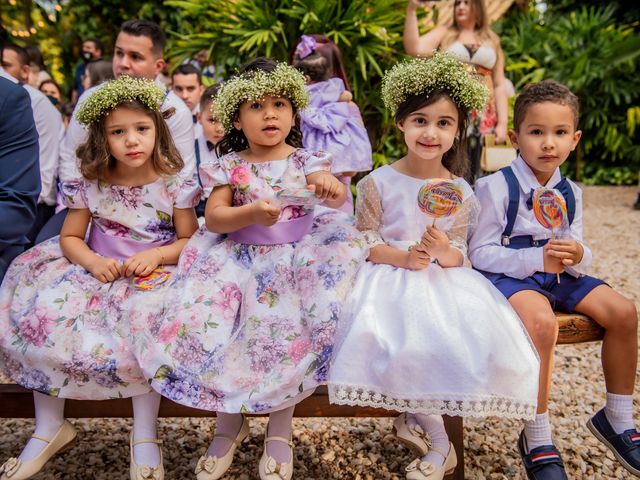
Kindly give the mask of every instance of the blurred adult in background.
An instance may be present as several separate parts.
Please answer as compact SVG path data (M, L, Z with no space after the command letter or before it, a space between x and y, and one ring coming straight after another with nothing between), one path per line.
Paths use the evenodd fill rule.
M57 107L61 104L63 100L61 88L56 81L52 79L48 79L40 83L38 89L51 100L53 104Z
M108 80L114 79L112 62L107 60L100 59L86 64L85 71L82 78L82 84L84 89L87 90L92 87L100 84Z
M25 49L14 44L7 44L2 48L1 55L3 68L16 82L21 84L27 92L31 100L32 112L38 137L39 153L39 166L41 182L41 191L38 199L36 217L31 230L26 236L33 242L39 230L54 213L57 193L56 182L59 157L59 147L64 131L63 121L60 113L46 95L27 83L30 76L30 70L29 57Z
M190 64L182 64L175 69L171 77L172 91L184 102L187 107L191 111L195 137L198 138L202 133L201 126L198 122L198 116L200 109L200 100L205 88L202 82L201 73L199 69Z
M86 66L88 63L93 62L102 58L104 51L104 43L95 38L89 38L83 41L81 55L81 61L77 66L75 72L72 92L71 97L71 102L75 104L80 96L84 92L85 88L82 84L82 78L85 72Z
M37 89L42 82L51 78L45 67L43 55L38 47L34 45L26 45L25 50L29 58L30 73L29 75L28 84Z
M26 235L32 224L36 213L36 203L40 190L40 179L38 171L38 134L35 127L28 92L9 79L0 77L0 150L0 225L0 283L3 278L10 262L25 249L29 242ZM0 68L0 74L5 72Z
M443 50L451 53L464 62L472 66L485 84L489 87L491 95L488 105L484 112L473 112L469 135L471 163L471 171L474 176L478 176L482 136L494 132L497 143L505 142L508 122L508 108L504 70L504 55L500 45L500 39L490 28L484 0L454 0L453 5L453 23L448 26L437 26L424 35L419 34L417 10L435 3L418 0L409 0L407 8L404 29L404 46L407 53L413 56L430 57L434 50Z

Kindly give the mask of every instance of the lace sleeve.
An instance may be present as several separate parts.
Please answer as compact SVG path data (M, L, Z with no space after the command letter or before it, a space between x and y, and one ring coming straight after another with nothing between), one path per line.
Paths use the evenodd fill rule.
M372 176L367 176L357 184L356 215L356 226L363 234L368 248L372 248L378 245L385 243L380 233L380 229L382 218L382 207L379 193Z
M463 202L454 219L452 227L447 232L451 246L459 250L463 256L463 265L467 267L472 267L468 257L468 242L476 226L479 212L479 204L474 194L469 196Z

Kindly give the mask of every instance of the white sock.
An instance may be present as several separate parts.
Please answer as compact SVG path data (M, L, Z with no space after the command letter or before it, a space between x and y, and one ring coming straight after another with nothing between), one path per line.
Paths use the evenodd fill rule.
M144 439L157 439L157 418L161 398L159 394L155 392L151 392L146 394L133 397L132 400L134 416L133 435L133 442ZM160 463L160 445L153 443L143 443L134 446L134 461L138 466L147 465L150 467L157 467Z
M422 459L422 461L430 463L440 468L444 463L449 450L449 438L445 430L442 416L438 415L433 415L415 414L415 418L420 425L431 440L431 447L428 453Z
M50 396L33 391L36 421L36 427L34 433L45 438L52 439L59 430L64 422L64 413L65 399ZM36 457L49 443L37 439L31 438L26 445L19 457L21 461L28 461Z
M635 425L633 419L633 395L625 395L615 394L607 392L606 397L605 415L614 430L619 434L631 429L635 429Z
M229 450L233 444L233 441L228 438L235 439L239 433L243 420L242 414L229 414L221 412L216 412L216 425L214 438L207 451L207 456L214 456L219 458L225 455ZM216 437L216 435L225 435L225 437Z
M265 433L267 437L272 436L279 436L290 440L292 433L292 419L295 407L294 406L269 414L268 431ZM267 454L275 459L277 463L288 463L292 461L292 452L288 444L278 441L271 441L266 444Z
M525 422L524 431L527 443L528 451L530 451L540 446L553 444L551 436L551 429L548 411L546 412L537 414L534 420Z

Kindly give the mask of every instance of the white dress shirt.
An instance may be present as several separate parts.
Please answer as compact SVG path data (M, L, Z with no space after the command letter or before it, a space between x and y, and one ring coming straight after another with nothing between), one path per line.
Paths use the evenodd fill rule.
M197 137L198 143L198 147L200 155L200 164L206 163L210 163L214 161L218 158L216 154L215 149L210 151L207 145L207 140L203 133ZM202 199L205 200L209 197L214 187L207 187L203 189Z
M174 143L182 157L185 165L179 176L183 178L191 179L195 173L196 162L195 157L195 142L194 131L191 113L180 98L170 91L167 95L161 107L163 111L173 107L175 112L166 122L171 133ZM98 85L84 92L78 101L60 147L59 177L61 182L80 178L80 173L76 150L85 140L87 136L87 130L76 120L76 113L79 105L93 92L102 86Z
M519 249L511 249L501 245L501 237L507 223L508 187L504 176L501 171L477 180L475 191L480 207L478 225L469 243L469 256L474 268L494 273L501 273L513 278L522 279L544 270L543 247L531 247ZM531 235L534 240L552 238L552 232L537 221L532 210L528 209L526 202L532 190L541 186L532 171L519 155L511 166L520 186L520 199L516 218L511 236ZM584 249L583 257L580 263L564 270L575 278L587 273L592 261L592 252L582 241L582 192L572 181L568 182L575 196L575 216L570 228L562 232L556 232L556 238L570 238L579 241ZM553 188L561 179L561 172L557 169L544 187Z
M38 133L39 151L39 163L41 182L41 192L38 199L38 203L44 203L51 206L56 205L56 177L58 168L59 150L60 143L64 133L64 125L61 114L44 94L30 85L22 83L22 87L29 93L36 129ZM0 68L0 76L6 78L15 83L19 83L15 78Z

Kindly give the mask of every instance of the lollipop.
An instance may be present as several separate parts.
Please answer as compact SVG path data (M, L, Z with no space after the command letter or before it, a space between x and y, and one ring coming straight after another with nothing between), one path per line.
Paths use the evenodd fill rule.
M561 228L568 223L568 219L566 203L562 195L557 190L540 187L533 192L532 200L534 215L537 221L545 228L551 229L552 233L552 239L555 239L555 230ZM560 277L557 273L557 280L560 284Z
M425 214L434 218L433 224L435 225L435 219L447 217L452 216L459 208L462 203L463 195L459 186L448 180L436 180L428 182L420 188L417 199L418 205L421 211Z
M307 188L283 188L276 191L275 194L276 198L284 205L294 205L311 207L322 202L315 194L315 193Z
M568 223L567 210L565 201L561 194L556 190L541 187L534 191L532 201L534 214L538 222L544 227L552 230L552 234L557 229Z
M145 291L151 290L166 282L170 277L171 273L162 267L157 267L153 272L146 276L134 276L132 279L132 284L134 289Z

